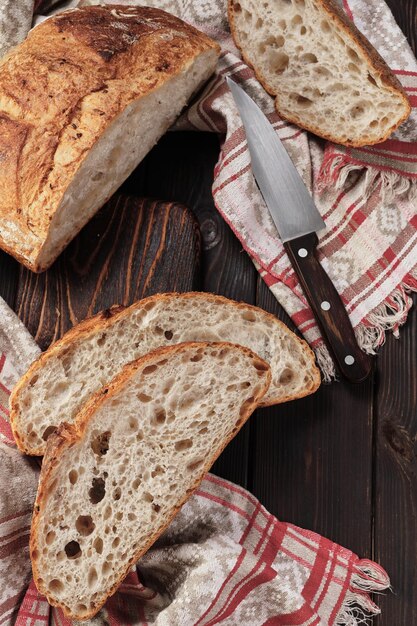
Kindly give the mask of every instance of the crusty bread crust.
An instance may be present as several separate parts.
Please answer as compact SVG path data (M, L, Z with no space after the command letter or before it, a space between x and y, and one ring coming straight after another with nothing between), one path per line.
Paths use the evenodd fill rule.
M31 525L30 544L30 554L34 580L39 592L46 596L49 603L62 609L66 617L72 619L85 620L93 617L115 591L126 576L131 568L152 545L168 526L184 504L198 487L206 474L220 454L242 427L259 404L262 397L268 389L271 379L270 366L257 355L247 348L224 342L188 342L158 349L134 362L127 364L111 383L95 394L84 406L77 417L75 423L71 425L62 423L56 432L52 434L47 443L47 450L43 461ZM81 615L73 614L64 606L60 605L49 593L47 588L42 585L42 578L38 566L38 546L37 539L40 516L47 503L49 490L54 478L54 472L59 470L59 460L65 450L69 448L75 443L81 440L88 424L98 409L129 382L131 376L136 372L152 363L181 351L196 347L215 347L219 349L226 348L232 345L251 356L258 369L264 371L266 375L264 384L253 398L253 402L247 401L242 407L241 418L229 438L222 443L221 447L209 458L199 472L192 487L187 492L183 498L172 511L164 526L150 537L146 546L135 554L121 571L117 581L93 610L86 614Z
M199 55L209 50L220 51L220 47L203 33L164 11L148 7L125 7L116 5L86 7L62 12L44 21L31 31L25 41L11 51L0 63L0 151L2 155L2 167L0 179L0 246L34 272L46 269L45 261L40 260L42 248L47 239L53 219L70 184L92 148L120 114L130 105L162 87L171 79L187 69Z
M280 95L268 84L267 80L260 70L254 67L240 43L235 23L235 13L234 8L235 0L228 0L228 15L230 28L235 44L240 51L244 60L254 71L257 78L266 91L275 98L275 108L280 117L332 142L352 147L358 147L380 143L386 140L409 116L411 112L411 106L407 96L400 82L377 51L337 4L332 0L316 0L327 14L329 20L347 35L359 48L366 63L380 76L381 80L387 88L402 98L405 109L404 115L398 120L379 138L373 139L364 135L362 140L354 141L342 141L330 133L325 133L312 123L308 123L294 112L293 116L283 113L280 108Z
M186 300L191 300L198 297L208 302L231 304L238 309L252 309L259 312L259 308L245 303L236 302L219 295L200 292L189 292L185 293L171 293L157 294L141 300L126 308L120 305L116 305L96 315L81 322L65 333L63 337L50 346L30 367L26 373L19 381L13 389L9 400L10 414L10 421L13 433L17 446L22 452L32 455L43 455L43 450L39 448L30 450L19 433L17 422L20 411L19 397L22 389L28 385L33 376L47 364L48 360L64 353L67 348L77 341L81 341L88 336L105 330L113 325L121 319L129 316L132 312L143 308L152 307L155 302L176 298ZM306 385L302 392L296 395L279 396L261 404L261 406L269 406L301 398L314 393L320 385L321 381L320 373L315 363L315 355L307 343L292 333L293 337L300 345L313 375L312 385ZM274 315L262 310L262 314L269 318L276 325L287 332L291 333L284 323L277 319Z

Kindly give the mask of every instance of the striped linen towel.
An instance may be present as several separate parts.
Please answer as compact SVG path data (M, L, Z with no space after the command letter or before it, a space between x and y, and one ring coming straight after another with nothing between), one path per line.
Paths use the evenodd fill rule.
M382 567L367 560L361 560L350 551L316 534L279 521L269 513L253 496L243 489L209 474L196 492L181 510L168 529L128 576L118 591L90 623L99 626L206 626L218 624L233 626L291 626L355 626L368 616L380 613L367 592L384 590L390 583ZM0 443L0 626L68 626L72 623L62 615L62 611L49 606L45 598L38 593L32 580L28 545L31 514L36 492L39 467L35 459L25 457L15 448L8 422L8 398L10 390L40 351L17 317L0 298L0 422L2 434Z
M326 381L335 375L334 365L323 343L319 330L252 175L244 131L224 79L227 74L243 85L268 116L309 188L328 228L320 233L319 253L320 261L334 283L345 304L362 350L372 353L384 342L385 332L391 328L397 336L399 326L404 323L412 303L409 293L417 290L417 192L417 62L408 44L383 0L339 0L345 11L383 56L402 82L414 108L410 117L389 140L372 148L350 149L322 142L313 136L281 120L274 110L273 101L262 88L234 46L227 23L226 0L149 0L145 3L168 10L205 31L222 45L222 55L217 74L199 99L179 120L176 128L210 131L221 134L224 138L213 185L213 195L218 210L231 227L252 259L263 278L315 351ZM77 5L99 4L101 0L35 0L3 0L0 12L0 50L4 51L23 37L29 26L33 10L39 15ZM141 0L117 0L118 4L141 4Z

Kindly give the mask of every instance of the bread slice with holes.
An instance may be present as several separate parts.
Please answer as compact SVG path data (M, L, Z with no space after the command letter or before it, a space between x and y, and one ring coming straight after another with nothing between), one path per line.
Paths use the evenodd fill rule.
M249 417L267 390L271 379L270 366L247 348L226 343L184 343L156 351L126 366L114 381L89 400L72 425L63 423L49 440L42 468L31 530L30 550L36 586L52 605L61 607L68 618L83 620L93 616L116 589L131 567L160 535L195 489L220 453Z
M269 405L301 397L314 392L320 384L320 374L315 364L314 355L307 345L272 315L258 308L211 294L190 292L185 294L160 294L140 301L127 308L115 307L77 325L52 346L33 364L14 389L10 398L11 422L17 446L27 454L44 455L47 436L64 420L71 423L84 402L110 380L127 363L161 346L188 341L228 341L249 347L269 363L272 370L272 383L262 405Z
M26 40L12 50L0 63L0 246L32 270L39 273L49 267L70 241L118 188L175 120L190 99L215 71L220 48L213 40L176 17L155 7L110 5L90 6L64 11L42 22L30 32Z
M235 41L247 63L253 67L259 80L268 92L276 98L275 105L280 116L320 136L337 143L355 147L383 142L409 116L411 108L402 86L381 57L333 0L228 0L230 26Z

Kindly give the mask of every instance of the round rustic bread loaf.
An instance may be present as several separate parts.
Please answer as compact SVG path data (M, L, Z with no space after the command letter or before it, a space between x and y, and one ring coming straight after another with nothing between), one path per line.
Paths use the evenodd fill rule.
M108 5L69 10L51 17L32 30L25 41L10 52L0 64L0 246L34 271L42 271L50 265L69 242L123 182L177 117L191 96L209 77L215 69L220 47L205 35L167 12L147 7L127 7Z

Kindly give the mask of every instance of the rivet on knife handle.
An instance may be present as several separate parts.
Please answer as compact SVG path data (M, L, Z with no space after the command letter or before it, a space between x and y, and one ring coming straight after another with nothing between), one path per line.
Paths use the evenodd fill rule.
M346 310L332 282L316 258L316 250L318 239L315 232L307 235L288 241L284 245L303 288L304 292L317 320L327 345L336 362L341 374L351 382L359 383L366 379L372 371L373 363L373 358L360 350Z

